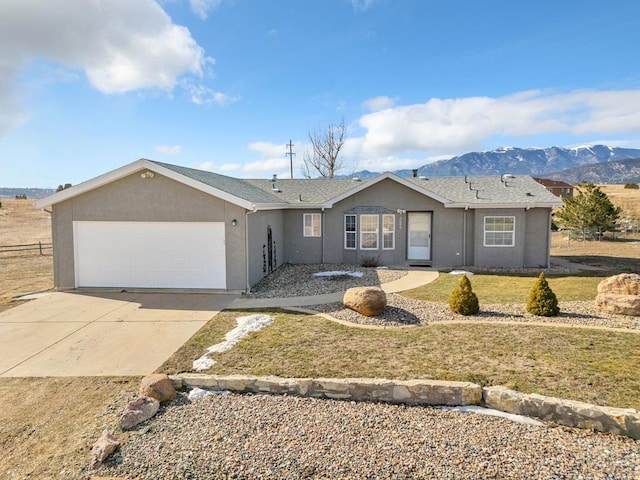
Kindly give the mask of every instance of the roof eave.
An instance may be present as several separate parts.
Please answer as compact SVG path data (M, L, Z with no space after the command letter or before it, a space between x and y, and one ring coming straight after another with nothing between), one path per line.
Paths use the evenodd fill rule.
M563 206L563 202L542 202L520 203L481 203L459 202L453 202L445 205L445 208L456 208L479 209L516 209L523 208L527 209L534 208L554 208Z

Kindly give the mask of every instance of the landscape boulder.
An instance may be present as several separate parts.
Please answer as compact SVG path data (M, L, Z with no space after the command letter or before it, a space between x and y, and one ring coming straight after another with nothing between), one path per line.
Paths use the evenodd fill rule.
M145 376L142 380L139 391L139 396L145 396L154 398L161 402L169 402L175 399L177 395L173 382L167 375L158 373Z
M145 396L141 396L128 403L123 412L120 419L119 425L122 430L129 430L141 423L153 417L159 409L159 401L154 398Z
M598 309L606 313L633 316L640 316L640 274L625 273L610 277L600 282L597 288L598 293L595 302Z
M380 287L355 287L347 290L344 295L343 300L344 306L368 317L382 315L387 304L386 294Z
M92 448L91 468L97 468L115 451L120 444L114 435L105 430L99 439L94 444Z

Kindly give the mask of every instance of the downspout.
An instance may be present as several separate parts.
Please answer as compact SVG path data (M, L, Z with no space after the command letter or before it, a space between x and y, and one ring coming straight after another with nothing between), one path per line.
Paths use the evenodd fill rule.
M321 218L321 263L324 264L325 262L325 208L323 205L322 209Z
M247 210L245 213L245 262L246 284L245 293L248 294L250 293L251 285L250 286L249 257L249 244L248 237L249 239L248 230L248 218L250 214L255 213L257 210L254 204L253 210Z
M551 249L551 244L552 236L551 238L552 216L552 209L549 209L548 219L547 240L547 263L546 268L551 268L551 259L550 261L551 255L550 253Z
M463 211L463 232L462 255L462 265L467 265L467 251L466 253L467 247L467 215L468 207L467 205Z

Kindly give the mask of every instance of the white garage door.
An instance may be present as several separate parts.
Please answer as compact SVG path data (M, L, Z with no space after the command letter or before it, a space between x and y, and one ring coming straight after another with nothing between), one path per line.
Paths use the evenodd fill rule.
M160 288L199 288L226 289L224 223L172 222L96 222L74 221L75 270L77 287L117 287Z

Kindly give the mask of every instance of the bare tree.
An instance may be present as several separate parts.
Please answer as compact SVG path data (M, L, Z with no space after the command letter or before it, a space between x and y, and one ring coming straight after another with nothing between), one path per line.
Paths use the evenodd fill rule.
M312 174L317 172L321 177L328 178L334 178L336 172L343 167L343 162L339 155L344 143L346 130L344 118L337 124L330 124L325 131L318 128L308 134L309 140L311 144L311 151L305 152L303 161L302 172L306 178L311 178Z

